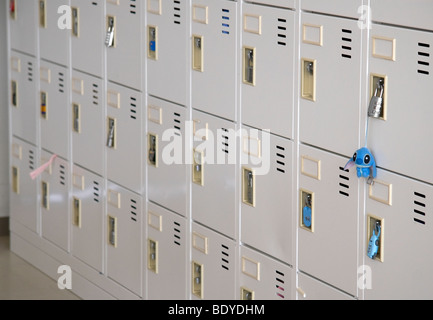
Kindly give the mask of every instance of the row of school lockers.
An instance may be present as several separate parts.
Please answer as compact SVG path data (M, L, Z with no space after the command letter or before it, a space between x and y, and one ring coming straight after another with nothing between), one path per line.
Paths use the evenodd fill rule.
M11 161L11 217L12 249L24 240L61 262L67 261L87 281L95 284L116 298L120 289L145 299L317 299L433 298L431 206L433 197L433 173L430 169L433 110L431 106L433 26L429 14L433 7L428 1L266 0L261 1L149 0L70 0L6 0L9 14ZM385 80L383 110L380 119L369 119L368 145L379 165L378 176L372 186L343 167L356 149L363 145L368 103L377 79ZM192 154L189 164L166 164L164 151L171 148ZM373 260L366 256L367 244L376 223L381 225L378 256ZM56 154L57 158L37 179L31 180L28 174ZM226 165L203 164L205 142L212 146L205 151ZM66 20L62 5L70 6L71 29L59 28ZM303 224L302 207L312 208L311 227ZM173 142L162 138L171 131ZM259 173L269 165L268 174ZM373 23L366 25L369 13Z

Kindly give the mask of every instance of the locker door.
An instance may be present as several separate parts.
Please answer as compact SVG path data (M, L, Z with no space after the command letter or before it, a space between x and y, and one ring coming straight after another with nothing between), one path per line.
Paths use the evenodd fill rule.
M294 11L244 3L243 7L242 60L242 84L241 88L242 100L242 122L247 125L263 129L270 129L272 133L288 138L293 137L293 101L294 68L293 64L294 58Z
M297 300L354 300L354 298L320 281L302 273L298 273Z
M146 52L147 58L147 79L148 93L155 96L183 105L187 105L187 95L188 81L190 73L187 52L189 52L190 41L188 41L189 23L186 19L189 8L189 2L186 0L173 1L153 0L149 0L147 4Z
M384 170L379 169L374 185L368 189L368 196L366 202L366 212L364 217L366 225L364 232L365 240L360 248L364 253L364 262L371 277L370 282L365 281L372 286L365 288L364 293L365 299L431 299L433 295L431 288L433 281L433 276L431 272L433 265L430 245L433 239L431 209L433 205L433 186ZM381 228L377 245L377 255L372 259L367 255L369 243L377 222Z
M106 31L103 38L107 49L107 74L108 80L130 87L139 91L143 90L142 75L143 66L142 61L142 29L141 25L142 21L142 11L141 7L145 3L140 1L131 0L127 1L107 1L107 12L105 24Z
M102 178L74 164L72 176L72 198L71 202L72 224L72 255L99 271L103 273L103 260L104 244L103 240L104 210L104 182Z
M358 146L359 134L359 128L361 73L361 30L357 25L357 21L308 13L302 13L301 17L302 21L301 65L300 120L300 141L351 157Z
M237 37L237 3L232 1L226 1L210 2L201 0L197 0L193 2L192 29L192 59L193 63L191 72L192 76L192 105L194 109L198 109L233 121L236 119L236 113L237 47L236 43Z
M143 193L142 176L142 119L141 112L142 100L141 93L131 89L110 83L109 82L107 94L107 117L105 125L106 129L106 138L104 142L106 146L107 166L107 178L125 187L138 193Z
M71 58L72 68L77 70L84 71L100 78L104 76L104 60L105 52L103 40L106 31L105 26L105 18L104 14L105 8L105 1L101 0L92 1L82 0L71 0L72 27L71 32Z
M433 134L433 128L430 120L433 116L431 90L433 83L432 58L433 38L432 33L373 24L371 35L371 53L369 61L369 81L372 92L378 79L382 79L384 83L384 90L383 113L379 119L370 118L369 131L369 147L375 156L378 166L431 183L433 182L433 172L424 169L430 165L429 160L433 155L431 148L425 148L431 144L430 138ZM416 166L412 161L408 161L408 157L416 157Z
M11 219L16 220L37 234L39 226L39 212L37 202L37 187L40 180L31 180L29 175L38 165L38 161L37 151L35 147L13 136L12 141L10 155L11 153L11 182L10 203L10 215Z
M430 13L433 12L433 2L426 0L410 0L412 1L404 0L372 0L370 6L373 13L375 21L389 23L391 24L405 26L429 30L433 30L433 22Z
M155 204L148 202L147 223L147 237L145 245L147 256L146 260L148 300L186 300L189 296L186 282L189 278L187 272L187 250L186 241L188 241L186 233L186 219Z
M187 175L187 165L184 159L185 148L184 143L185 131L186 111L184 107L177 105L149 96L147 113L148 119L147 146L146 154L147 158L148 178L148 199L161 205L183 216L186 216L187 208L187 202L186 195L190 179Z
M236 142L235 127L234 123L203 113L197 111L193 111L193 115L194 127L193 131L194 141L192 173L192 218L214 230L218 231L231 238L236 239L237 222L236 179ZM202 140L204 136L206 140Z
M192 226L191 279L191 299L194 300L202 299L207 300L217 300L221 299L228 300L232 300L236 299L235 287L236 275L236 270L234 258L235 256L235 242L232 240L200 225L193 223Z
M241 246L241 253L239 275L240 273L240 287L236 297L241 300L293 300L292 294L291 275L293 271L291 267L254 250Z
M11 49L17 50L36 57L37 47L37 24L38 0L7 0L8 4L9 28L9 36Z
M70 175L68 162L58 156L49 167L42 173L40 181L40 201L42 221L42 237L46 239L69 253L70 247L69 243L70 235L69 229L70 223L70 203L69 195ZM41 164L45 163L51 158L52 154L42 150L41 155Z
M298 265L300 270L355 296L357 295L357 281L358 255L357 251L358 241L358 179L356 175L356 170L343 170L348 159L307 146L300 145L300 154L299 206L298 213L299 220L298 229Z
M364 2L361 0L354 0L350 1L344 0L331 0L326 2L319 0L303 0L301 4L301 9L303 10L324 13L353 18L360 18L361 15L360 8Z
M35 59L23 54L11 50L10 54L11 58L10 62L11 74L11 80L9 85L10 95L10 102L9 100L11 119L11 130L13 135L21 138L35 145L37 144L38 138L36 120L37 96L37 91L36 87L37 79L37 63Z
M241 193L241 241L249 245L289 264L293 264L292 241L292 222L293 218L291 210L292 200L292 162L293 142L289 140L246 127L242 137L242 159L241 178L242 182Z
M70 4L70 0L38 0L38 13L39 39L39 44L40 58L64 66L69 66L70 52L70 42L71 30L68 29L68 23L71 19Z
M72 117L71 125L72 129L72 149L74 162L100 175L104 174L105 133L104 102L104 89L103 82L99 79L77 71L72 71L72 83L71 81L72 97L71 111Z
M68 160L70 152L70 123L69 82L69 77L67 69L48 62L41 61L40 68L40 89L37 100L38 110L41 126L41 147Z
M113 183L108 182L107 191L107 218L106 222L107 228L106 242L107 246L107 273L108 277L124 286L129 290L142 297L142 254L143 250L142 245L141 219L142 215L142 198L136 194L129 191Z

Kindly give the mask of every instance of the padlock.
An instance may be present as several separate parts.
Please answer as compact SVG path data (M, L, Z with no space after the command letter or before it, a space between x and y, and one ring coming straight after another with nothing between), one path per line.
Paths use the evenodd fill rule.
M382 109L383 103L384 88L383 79L379 79L377 82L375 91L370 101L368 112L368 116L371 117L376 118L380 118L381 113Z
M109 16L108 19L108 28L106 36L105 43L107 47L113 47L114 45L114 17Z

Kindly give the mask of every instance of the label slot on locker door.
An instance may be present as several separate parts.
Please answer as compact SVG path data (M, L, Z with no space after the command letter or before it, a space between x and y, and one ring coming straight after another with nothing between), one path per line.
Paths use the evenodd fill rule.
M12 106L17 107L18 107L18 85L16 81L14 80L12 80L11 83L11 100Z
M316 89L315 91L316 83L316 62L317 61L303 58L301 61L301 66L302 70L301 75L302 78L301 83L301 94L302 98L313 101L316 101Z
M245 47L244 45L243 50L243 82L247 84L255 86L256 82L255 72L256 58L256 49L251 47Z
M158 274L158 241L155 241L151 239L148 239L148 269L154 272L154 273Z
M107 32L105 41L105 45L108 47L116 47L115 34L115 17L111 16L107 16Z
M73 200L73 225L79 227L77 228L81 228L81 200L77 198L74 197Z
M246 168L242 168L242 202L251 206L255 207L255 178L253 170Z
M81 127L80 116L80 105L76 103L73 103L72 108L73 121L72 126L74 132L79 133L81 132L80 127Z
M148 28L148 58L155 60L159 59L158 58L158 45L157 41L158 37L158 31L156 26L153 26L149 25Z
M39 0L39 23L40 27L45 28L47 27L46 22L46 0Z
M203 297L203 265L193 261L192 264L192 293L196 296L202 299Z
M42 91L40 93L40 108L41 116L43 119L47 119L47 93Z
M41 185L41 189L42 195L41 200L42 208L49 210L49 185L47 182L43 181L42 181Z
M116 248L117 246L117 219L116 217L108 216L108 244Z
M154 167L158 167L158 136L155 134L149 133L148 136L148 160L149 164L153 165Z
M73 7L71 8L72 20L72 35L76 37L79 37L79 9L75 7Z
M12 169L12 191L17 194L19 194L19 169L17 167L13 166Z
M192 60L193 66L193 70L203 72L204 68L203 67L203 36L193 35L193 47L192 54L193 58Z

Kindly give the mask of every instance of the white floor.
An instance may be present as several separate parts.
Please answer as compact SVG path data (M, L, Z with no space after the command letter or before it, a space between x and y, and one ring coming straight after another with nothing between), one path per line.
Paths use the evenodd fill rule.
M2 236L0 239L0 300L79 300L79 298L68 290L60 290L57 285L57 282L50 278L27 262L16 255L9 250L9 236Z

